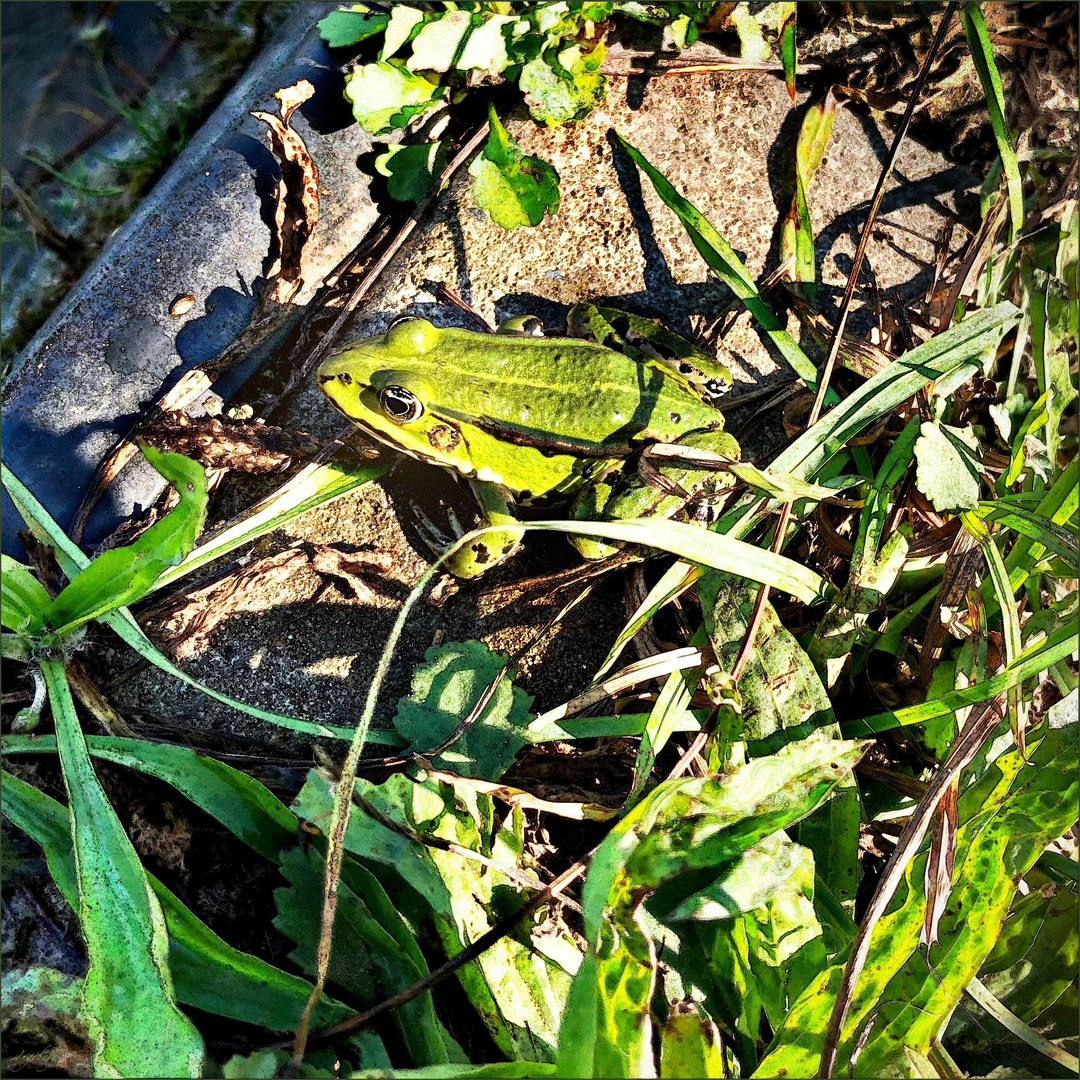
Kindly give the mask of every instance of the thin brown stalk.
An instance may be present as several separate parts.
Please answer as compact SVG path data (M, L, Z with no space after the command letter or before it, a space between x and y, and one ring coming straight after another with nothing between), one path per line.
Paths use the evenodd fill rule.
M567 887L584 874L594 850L560 875L517 910L499 922L490 930L442 965L409 987L365 1011L348 1018L331 1027L310 1034L310 1041L320 1041L347 1034L364 1026L381 1015L415 999L476 958L508 934L522 921L545 904L558 897ZM276 1048L286 1048L293 1044L291 1039L272 1044Z

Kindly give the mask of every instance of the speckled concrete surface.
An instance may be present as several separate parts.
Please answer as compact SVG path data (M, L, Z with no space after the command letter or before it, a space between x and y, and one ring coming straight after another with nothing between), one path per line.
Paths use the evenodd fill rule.
M611 80L608 102L580 126L550 130L519 120L510 128L525 150L551 160L562 176L562 209L536 228L505 232L473 207L467 175L452 183L433 215L391 265L365 311L351 321L348 338L379 332L394 315L409 311L442 323L470 324L468 315L435 303L430 291L436 281L446 283L490 321L532 311L555 329L575 302L600 297L646 314L661 314L672 328L687 333L712 320L730 304L730 293L712 277L671 214L631 164L613 152L607 133L613 127L638 147L718 228L759 278L772 267L791 169L787 161L802 112L792 111L782 82L772 75L746 72ZM363 596L347 596L333 584L311 603L324 584L312 570L295 574L283 589L246 596L244 611L222 623L203 652L186 664L193 674L230 693L269 708L337 724L354 722L399 603L426 563L400 531L399 516L413 494L436 503L452 498L455 485L437 470L413 465L395 484L371 486L294 524L263 545L266 551L300 539L385 553L392 568ZM904 154L885 206L884 220L869 255L878 283L910 297L925 290L936 237L972 177L913 145ZM811 187L810 202L822 268L821 302L826 311L835 303L890 138L841 109L826 158ZM477 636L506 651L526 643L556 611L555 602L485 609L486 580L463 588L443 607L419 604L398 650L379 716L385 719L436 634L451 640ZM610 580L519 663L519 679L544 708L566 699L583 686L622 622L622 585ZM280 741L267 724L248 720L151 670L116 690L117 701L189 725ZM743 315L721 343L741 385L784 376ZM575 564L575 557L562 537L530 537L522 554L492 577L502 580ZM312 386L289 406L289 423L311 430L333 430L335 417ZM324 175L323 220L351 221L342 188ZM302 756L310 740L286 738Z

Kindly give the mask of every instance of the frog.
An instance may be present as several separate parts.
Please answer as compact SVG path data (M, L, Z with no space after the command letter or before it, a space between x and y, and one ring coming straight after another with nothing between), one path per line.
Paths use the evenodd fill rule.
M596 521L675 515L690 501L719 493L733 484L730 473L681 463L642 466L642 452L654 443L676 443L738 460L740 446L725 429L717 401L732 385L730 369L687 340L652 319L587 302L573 307L567 318L567 336L546 336L540 319L528 315L506 320L494 334L452 327L439 328L424 318L400 316L383 333L344 345L323 360L315 375L321 392L366 435L402 453L451 471L470 485L488 530L452 555L445 566L458 578L473 579L515 555L524 533L518 510L568 504L570 519ZM604 559L624 546L617 542L570 533L570 541L585 559Z

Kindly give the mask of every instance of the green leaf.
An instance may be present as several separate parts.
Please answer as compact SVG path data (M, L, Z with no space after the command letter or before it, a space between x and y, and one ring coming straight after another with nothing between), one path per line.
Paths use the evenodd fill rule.
M267 530L275 507L281 502L285 504L287 516L295 516L304 510L334 499L371 478L365 470L355 477L341 472L340 468L317 467L305 470L253 511L251 515L192 553L192 558L174 568L176 577L186 569L202 565ZM141 656L210 697L240 711L294 731L330 737L351 738L352 730L299 719L255 707L228 696L196 680L174 664L152 644L125 608L106 615L102 620ZM39 539L51 543L62 569L72 579L91 562L60 528L29 490L0 462L4 485L24 520ZM371 741L401 745L394 733L377 731L371 735ZM151 590L171 579L168 571L158 578ZM5 635L5 649L13 635Z
M525 1060L518 1060L477 1065L454 1064L416 1069L396 1069L392 1074L395 1080L484 1080L488 1078L502 1078L506 1080L538 1080L559 1075L554 1065L544 1062L536 1062ZM384 1071L361 1070L349 1073L346 1080L384 1080L388 1074Z
M981 484L974 455L978 446L977 438L970 429L959 429L925 421L921 426L919 439L915 442L914 453L918 463L916 482L919 491L930 500L935 510L955 512L973 509L978 503ZM967 447L972 453L966 453L962 447Z
M846 721L841 725L842 732L849 736L860 736L916 724L925 724L942 717L948 716L956 710L988 699L1005 692L1047 669L1073 652L1078 631L1077 622L1074 618L1043 639L1028 647L1015 664L1008 665L1001 673L987 680L894 712L886 712L863 718Z
M432 759L438 767L466 776L495 782L511 764L519 750L530 741L526 732L533 715L529 710L532 698L506 678L506 656L492 652L482 643L476 640L433 647L426 652L424 664L414 671L410 695L399 702L393 725L412 749L421 753L446 741L458 728L494 681L498 684L478 719L445 750Z
M414 74L403 67L383 61L360 66L346 77L345 97L350 102L355 119L366 130L375 135L406 127L414 117L431 109L442 99L444 89L421 75Z
M460 10L448 12L425 23L412 41L412 55L405 65L412 72L426 70L443 73L456 66L456 58L463 46L463 41L471 26L471 14L467 11Z
M1080 552L1075 527L1071 530L1056 523L1043 515L1030 511L1021 506L1000 500L995 502L980 502L978 509L981 516L990 521L995 521L1029 539L1036 541L1044 548L1075 564L1080 562Z
M469 170L474 179L473 196L478 206L486 211L496 223L508 230L521 225L537 225L546 213L555 214L559 205L559 177L555 169L542 159L522 154L520 148L501 124L493 109L489 109L491 132L483 153L471 163Z
M96 1076L156 1075L166 1077L201 1076L204 1046L198 1031L177 1005L168 964L168 938L161 908L132 845L96 778L78 723L61 661L47 660L42 663L57 733L61 764L68 796L78 890L77 912L89 959L80 1008L92 1045Z
M840 735L829 696L808 654L779 619L771 603L764 604L755 646L737 684L742 710L736 729L726 735L730 741L745 740L749 754L759 758L815 730L834 737ZM813 850L820 874L833 893L843 902L853 902L858 881L859 801L854 781L844 779L835 795L799 825L798 841ZM731 672L745 637L756 592L739 579L723 574L706 574L697 584L706 626L720 669Z
M755 645L738 685L742 706L742 725L734 737L752 743L752 752L759 756L819 727L827 727L835 723L831 702L809 658L790 631L782 625L771 604L766 603ZM707 574L697 583L707 630L721 670L731 671L742 645L756 591L739 578L724 574Z
M558 1067L561 1075L624 1077L652 1074L651 1002L656 976L656 951L640 912L642 903L655 891L657 908L669 910L701 889L706 873L719 888L740 856L762 840L810 813L862 756L865 746L815 735L770 757L755 760L726 776L664 780L610 832L593 857L581 898L588 953L574 980L559 1037Z
M795 85L798 65L796 36L797 22L797 3L785 3L781 5L784 13L779 32L781 56L786 86L792 104L796 99Z
M384 29L389 20L387 15L369 11L365 5L356 4L349 8L344 8L329 14L318 22L317 27L321 36L328 46L332 48L343 47L358 43Z
M307 466L291 478L277 490L232 522L209 531L203 540L179 565L165 571L150 588L153 592L229 553L273 531L311 509L329 504L386 472L391 465L387 460L381 460L349 469L335 461Z
M961 992L979 970L1001 931L1019 876L1027 872L1050 840L1062 835L1074 819L1077 784L1077 729L1075 725L1048 732L1027 761L1014 749L1002 754L959 797L954 880L948 905L938 925L939 944L926 956L919 947L925 904L923 877L929 836L924 840L920 854L912 861L888 911L875 925L865 968L857 985L840 1044L837 1074L844 1074L856 1041L863 1043L870 1014L875 1018L858 1058L857 1073L868 1076L904 1075L903 1054L905 1047L925 1054L958 1003ZM755 1076L815 1076L827 1025L839 986L842 964L822 972L794 1004Z
M999 937L979 972L979 978L1004 1006L1026 1023L1032 1023L1066 991L1075 979L1080 951L1078 936L1078 892L1073 888L1062 888L1045 883L1024 896L1017 894ZM950 1032L966 1031L968 1037L982 1042L995 1041L1007 1033L996 1023L980 1015L978 1027L965 1011L958 1008L950 1024ZM1027 879L1033 886L1041 879L1037 871L1028 873Z
M166 887L148 873L147 878L163 909L169 936L169 961L178 999L191 1006L240 1021L284 1032L295 1028L311 989L308 982L228 945L187 909ZM51 877L73 908L79 903L67 808L11 774L4 773L0 792L5 816L43 847ZM351 1010L325 996L317 1008L313 1023L327 1025L344 1019Z
M398 201L420 201L433 189L446 160L446 145L441 141L411 145L393 144L375 160L375 170L387 179L387 191L390 197Z
M724 1044L717 1026L711 1019L700 1014L696 1005L688 1002L685 1007L688 1011L669 1014L660 1031L661 1048L659 1074L661 1078L698 1077L724 1079L730 1075L724 1062Z
M49 625L66 634L89 619L98 618L145 595L164 570L180 563L190 551L205 522L207 501L205 472L200 464L182 455L159 451L147 444L141 449L148 461L180 494L180 503L146 531L132 544L106 551L91 562L52 602L46 614Z
M375 914L345 880L339 886L335 923L334 947L328 977L346 989L363 1008L406 988L428 973L427 965L411 938L412 932L386 902L382 916ZM275 925L298 945L289 956L306 973L314 975L323 897L323 861L314 850L295 848L284 854L280 868L289 886L274 890L278 913L274 920ZM400 1034L416 1064L442 1064L449 1060L442 1025L437 1019L429 992L394 1011ZM358 872L369 894L379 887L369 875ZM387 913L399 926L386 926L385 917Z
M497 868L519 864L524 847L522 810L515 810L497 825L493 800L467 786L455 787L429 779L420 784L400 774L377 786L358 779L356 792L382 814L399 824L396 830L354 808L344 837L347 850L367 865L375 863L397 910L410 911L416 923L431 916L447 956L452 956L492 928L504 916L508 889L520 887ZM542 1060L553 1056L561 1010L570 982L565 969L581 957L569 933L553 915L523 940L504 936L475 963L459 970L457 978L502 1053L509 1057ZM313 773L297 801L296 811L325 830L331 801L326 783ZM445 847L446 840L472 850L497 865L485 865ZM343 874L343 880L374 909L371 892ZM406 833L428 833L440 846L427 846Z
M53 600L28 567L4 553L0 558L0 620L4 626L21 634L31 634L43 625L45 613Z
M87 736L86 743L91 755L156 777L170 784L264 857L277 862L282 850L296 843L296 818L280 800L254 778L214 759L200 755L187 746L111 736ZM5 755L56 753L56 739L49 736L13 736L4 737L2 748Z
M825 948L820 924L814 909L815 880L814 859L807 849L791 843L781 831L748 851L732 873L733 889L745 885L744 900L759 900L745 911L731 912L734 917L681 927L679 956L668 961L703 994L710 1013L726 1030L735 1032L735 1046L743 1075L748 1075L757 1063L758 1034L763 1014L774 1028L782 1023L789 999L795 1000L825 964ZM751 879L759 875L769 887L756 889ZM777 874L771 859L776 859L783 872ZM720 895L728 891L721 884Z

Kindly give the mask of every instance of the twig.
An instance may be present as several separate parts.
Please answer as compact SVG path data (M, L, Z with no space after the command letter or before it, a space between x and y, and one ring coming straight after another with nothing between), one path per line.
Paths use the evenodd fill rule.
M586 856L560 875L517 910L499 922L490 930L445 963L409 987L365 1011L348 1018L331 1027L311 1033L308 1041L320 1041L357 1030L383 1014L413 1000L442 981L481 954L513 930L515 926L546 903L555 898L585 872L589 861L595 852L595 847ZM271 1045L275 1048L288 1048L294 1043L287 1039Z

